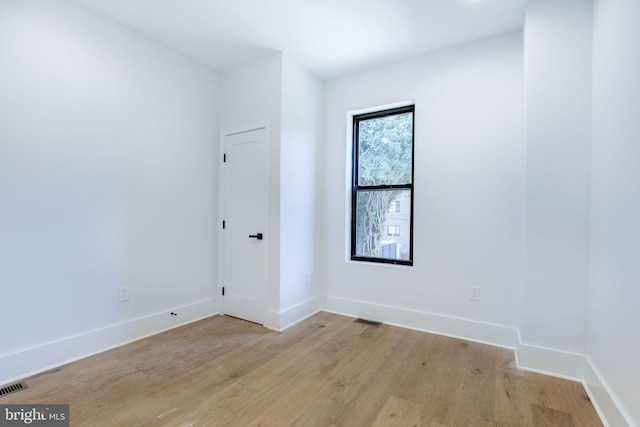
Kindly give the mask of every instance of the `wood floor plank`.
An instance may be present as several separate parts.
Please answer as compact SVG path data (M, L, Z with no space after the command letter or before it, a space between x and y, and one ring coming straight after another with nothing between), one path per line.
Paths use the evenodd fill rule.
M147 382L143 387L128 387L126 383L112 393L121 400L119 406L121 410L110 416L111 425L140 425L150 419L155 419L161 416L166 417L167 408L178 410L189 407L195 393L205 393L217 387L221 389L228 383L233 381L233 371L244 368L248 364L252 369L255 365L256 355L249 351L240 351L241 355L235 354L229 354L235 351L233 345L229 342L229 352L221 352L209 362L194 368L187 374L178 375L168 379L160 370L155 382L151 383ZM92 411L88 413L74 414L76 419L80 419L85 423L96 423L93 425L109 425L108 423L100 424L106 414L102 411ZM212 364L215 360L224 365L228 370L216 370ZM251 323L243 321L242 325L248 330L255 327ZM264 353L261 357L274 357L275 353ZM144 404L151 401L156 403L153 405ZM260 336L269 333L263 330ZM103 402L94 402L101 406ZM239 345L241 340L234 344Z
M385 325L377 327L355 323L347 317L321 312L282 333L270 331L252 323L223 316L216 316L99 354L26 379L29 385L26 390L0 398L0 403L70 403L72 426L301 426L346 427L407 425L439 427L470 426L515 427L559 426L602 427L601 423L581 384L516 369L513 351Z
M209 420L207 425L244 425L263 411L270 407L273 403L295 384L296 377L303 377L306 369L310 365L307 361L313 352L326 343L335 340L343 340L347 338L339 333L348 326L348 322L342 321L325 325L320 335L302 338L291 343L290 351L300 357L293 357L287 352L279 352L273 357L259 364L236 381L222 388L210 391L194 398L184 410L170 417L185 417L191 421L198 423L203 423L203 414L216 414L215 420Z
M434 348L430 354L423 367L425 375L419 384L418 393L414 400L423 404L423 418L448 426L453 426L455 421L457 404L461 391L462 385L471 351L470 343L459 340L443 337L436 337Z
M295 351L295 348L318 342L320 333L337 328L341 323L334 321L326 323L307 322L291 334L280 334L273 332L268 332L257 341L249 342L204 365L187 377L188 381L183 378L177 378L127 402L122 414L118 414L118 422L122 425L136 423L140 420L144 421L141 425L157 425L156 419L161 416L164 423L171 423L181 419L197 422L202 419L206 419L218 410L208 402L219 398L220 393L229 393L234 390L235 384L250 376L252 372L264 366L277 357L286 357L287 351ZM138 411L135 420L123 418L135 408L150 400L160 403L155 407L163 409L147 413ZM227 414L223 416L216 416L216 421L212 421L206 425L225 425L231 415ZM236 319L233 321L248 325L253 325ZM165 408L173 409L169 414Z
M397 337L401 343L394 346L386 356L380 359L380 363L369 373L369 377L357 394L356 398L348 402L345 406L345 411L335 418L340 425L371 425L375 420L375 416L381 409L390 396L390 391L397 378L401 377L407 368L406 361L414 347L408 337L416 333L412 331L406 330ZM354 364L353 367L360 371L365 372L360 365Z
M369 327L364 330L368 335L381 334L376 340L374 345L363 351L357 357L336 379L332 384L320 393L316 402L305 409L304 415L296 420L293 425L299 426L316 425L326 425L335 424L341 426L350 424L344 424L344 418L350 415L352 411L362 411L358 401L362 396L372 375L379 376L385 375L378 369L384 361L398 346L406 332L399 329L385 326L378 328ZM370 416L374 414L364 414Z
M307 406L304 411L300 411L298 418L290 426L301 427L333 427L337 425L332 422L334 408L335 406L335 401L329 398L319 395L316 398L312 405Z
M486 345L472 343L466 370L458 398L455 421L453 425L462 427L471 425L478 426L495 426L495 392L496 348Z
M387 401L373 423L371 427L421 427L423 424L421 416L422 409L420 405L410 401L393 396L391 396Z
M292 375L290 385L270 407L252 416L240 417L234 421L237 425L259 426L270 425L277 425L288 426L298 419L300 409L311 405L315 400L316 395L327 388L344 369L353 363L362 349L362 343L358 338L361 334L352 336L348 333L343 333L326 342L321 343L313 349L304 361L304 369ZM346 325L353 332L359 332L356 328Z
M296 378L295 384L283 394L281 398L251 422L246 421L246 425L258 426L267 425L277 425L288 426L293 424L299 417L300 410L312 405L315 401L317 395L329 387L332 382L350 365L354 362L362 350L362 342L357 339L350 338L346 340L334 340L321 344L306 361L308 369ZM241 418L235 421L239 424L245 421Z
M422 402L426 396L438 393L435 389L438 372L438 368L434 362L442 355L444 340L438 340L438 337L432 334L425 334L414 331L415 336L408 337L414 344L414 346L410 354L411 358L406 361L406 369L401 377L399 377L393 386L392 394L398 398L415 402Z
M540 405L532 404L531 406L535 425L541 427L574 427L575 425L570 414L545 407Z
M570 414L575 424L579 426L585 425L596 426L601 426L599 418L582 384L575 382L568 383L564 380L557 378L549 378L552 390L551 399L561 402L560 407L562 411Z
M498 348L496 356L497 363L496 368L496 387L495 391L496 405L496 420L506 425L520 426L533 425L533 415L526 391L531 389L530 377L536 374L517 369L515 362L515 356L513 351Z

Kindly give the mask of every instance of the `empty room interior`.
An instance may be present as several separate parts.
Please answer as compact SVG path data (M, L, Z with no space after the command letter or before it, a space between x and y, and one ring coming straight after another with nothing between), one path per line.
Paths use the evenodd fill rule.
M636 0L163 0L0 0L0 355L0 405L68 405L70 425L194 425L459 426L640 426L640 2Z

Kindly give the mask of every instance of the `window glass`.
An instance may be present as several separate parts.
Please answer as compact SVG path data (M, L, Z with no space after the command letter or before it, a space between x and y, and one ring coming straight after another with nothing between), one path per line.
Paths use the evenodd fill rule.
M358 132L358 184L363 186L368 185L403 184L412 183L412 161L413 121L413 112L380 117L359 121Z
M353 117L353 167L351 259L356 260L412 265L413 256L412 227L413 176L414 118L414 106L376 112Z

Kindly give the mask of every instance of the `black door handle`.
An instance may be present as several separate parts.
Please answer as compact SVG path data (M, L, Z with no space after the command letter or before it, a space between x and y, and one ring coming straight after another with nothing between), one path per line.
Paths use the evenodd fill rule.
M263 240L263 233L258 233L255 235L249 235L249 238L256 238L258 240Z

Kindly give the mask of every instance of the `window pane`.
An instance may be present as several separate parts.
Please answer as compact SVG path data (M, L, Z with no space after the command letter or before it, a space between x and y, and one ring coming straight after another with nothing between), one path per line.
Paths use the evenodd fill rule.
M360 120L358 128L358 186L374 185L412 184L412 147L413 113L404 113L389 116L364 120Z
M411 190L358 190L357 195L356 234L356 256L392 259L397 260L410 260ZM389 212L391 206L394 201L399 203L399 212ZM393 231L395 235L390 235L389 230Z

